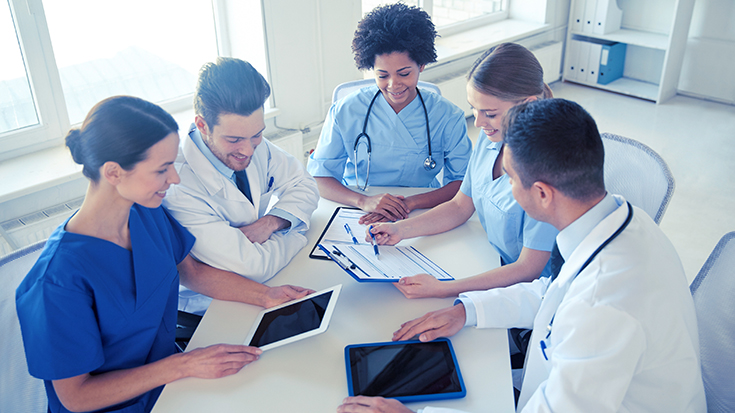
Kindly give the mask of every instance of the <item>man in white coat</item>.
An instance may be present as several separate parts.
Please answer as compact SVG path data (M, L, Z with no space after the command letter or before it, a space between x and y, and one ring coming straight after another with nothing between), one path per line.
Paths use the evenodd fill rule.
M533 328L517 408L524 412L703 412L706 408L699 358L698 333L693 303L678 255L668 239L644 211L630 205L622 197L606 193L603 178L604 149L596 125L588 113L577 104L560 99L550 99L519 105L509 111L506 120L504 168L512 183L513 195L531 217L554 225L560 232L557 237L558 249L565 261L558 275L500 289L463 293L452 307L434 312L404 324L394 335L393 340L403 340L419 334L421 342L455 334L467 325L483 328ZM404 412L411 411L393 400L361 397L347 398L338 412ZM427 407L422 413L449 411Z
M317 206L319 195L316 183L298 160L262 137L265 126L263 105L270 94L270 85L248 62L231 58L219 58L216 62L205 64L200 72L195 98L195 119L183 144L176 165L182 182L170 188L163 204L197 239L191 253L195 258L214 267L236 273L251 280L253 289L268 289L262 283L274 276L306 245L305 232L308 228L311 215ZM206 310L211 299L181 287L179 310L200 314ZM281 286L281 292L292 298L302 297L307 290L290 286Z

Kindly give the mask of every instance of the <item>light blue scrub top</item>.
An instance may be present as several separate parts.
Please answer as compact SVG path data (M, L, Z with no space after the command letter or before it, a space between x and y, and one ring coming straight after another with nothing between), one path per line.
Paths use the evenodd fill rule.
M132 251L102 239L65 231L66 221L52 233L37 261L16 291L16 304L30 375L44 380L51 413L68 412L60 402L51 381L89 373L94 374L137 367L154 362L175 353L175 336L177 313L179 275L176 265L186 257L194 242L194 237L162 207L151 209L134 204L130 212L129 223ZM162 386L103 411L146 412L151 410L163 387Z
M464 112L446 99L428 90L420 89L428 114L431 139L432 156L437 166L428 172L424 167L424 161L429 155L427 140L425 113L418 96L397 114L381 94L376 100L369 117L366 131L372 141L372 152L369 181L370 186L397 186L438 188L450 182L463 179L471 152L472 145L467 135ZM374 84L354 92L332 105L326 117L317 148L310 156L307 166L308 172L316 177L332 177L347 185L355 185L354 156L354 146L356 138L362 131L366 113L370 102L378 90ZM360 185L364 185L367 169L367 138L361 138L358 150L358 170ZM442 185L435 177L444 168Z
M471 197L479 218L491 244L499 253L503 264L513 263L518 259L523 247L536 250L551 251L558 231L550 224L537 221L527 215L513 197L508 175L504 174L493 181L493 167L503 144L490 141L485 134L481 132L471 157L467 173L460 189L466 195ZM542 277L551 276L550 265L548 262L541 275Z

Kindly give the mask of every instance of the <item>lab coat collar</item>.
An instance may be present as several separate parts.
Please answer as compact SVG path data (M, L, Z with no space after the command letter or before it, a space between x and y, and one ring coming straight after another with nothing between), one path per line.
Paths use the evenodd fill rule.
M565 263L562 267L558 277L555 281L558 285L563 285L572 280L584 263L603 242L619 229L626 219L628 215L627 203L622 196L608 194L603 200L572 224L579 222L583 225L577 228L573 228L576 232L575 237L568 239L570 232L564 233L571 225L563 230L557 237L560 252L564 255L562 248L566 249ZM569 245L575 239L581 240L570 250L568 249ZM583 217L592 218L580 221ZM615 209L608 213L610 207ZM581 229L587 228L586 232Z
M604 198L584 214L561 231L557 236L557 244L560 252L565 261L568 260L573 251L579 246L582 241L592 230L596 226L605 218L613 212L620 206L616 201L615 197L608 192Z
M248 179L253 197L252 203L242 194L233 181L229 179L220 173L213 173L215 168L212 164L200 150L192 139L187 139L184 143L182 151L187 162L209 196L214 196L221 192L223 197L229 200L242 202L246 208L249 207L258 210L260 197L255 195L260 193L260 185L254 175L253 168L248 167ZM251 163L255 162L256 155L254 154ZM256 149L256 153L261 150L260 145Z
M203 155L225 178L230 179L233 175L235 171L230 168L226 165L213 154L211 150L204 142L200 132L193 122L190 127L189 136Z

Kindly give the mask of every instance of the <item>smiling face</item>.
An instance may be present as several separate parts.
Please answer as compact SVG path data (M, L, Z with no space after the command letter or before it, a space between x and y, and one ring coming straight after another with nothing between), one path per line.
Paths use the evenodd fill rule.
M179 137L177 133L171 133L146 151L146 158L138 163L129 171L122 170L120 180L116 187L118 192L123 198L149 208L156 208L160 206L166 192L170 185L179 183L180 179L173 165L178 153Z
M211 128L206 123L200 116L196 116L195 123L200 132L205 143L215 156L233 171L241 171L247 168L257 146L262 142L262 134L265 128L263 107L246 116L233 114L219 114L218 124Z
M467 100L472 108L475 119L474 125L482 130L491 141L496 142L501 142L503 133L502 128L503 118L508 110L521 102L505 101L491 95L483 93L476 89L472 84L472 82L468 82L466 87L467 91ZM535 97L531 97L526 100L535 100Z
M420 66L409 57L408 52L395 52L388 54L376 55L373 69L377 86L386 100L397 113L410 103L417 95L416 87L419 79L419 74L423 71L424 65Z

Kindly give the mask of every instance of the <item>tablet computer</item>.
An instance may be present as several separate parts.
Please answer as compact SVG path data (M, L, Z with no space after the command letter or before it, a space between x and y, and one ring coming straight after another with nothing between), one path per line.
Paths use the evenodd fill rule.
M466 395L466 390L455 354L450 341L444 337L430 342L406 341L348 345L345 350L348 390L350 396L361 395L394 398L404 402L411 402L442 399L461 398Z
M341 284L274 307L262 310L258 315L248 335L243 344L267 350L322 333L327 329L341 289Z

